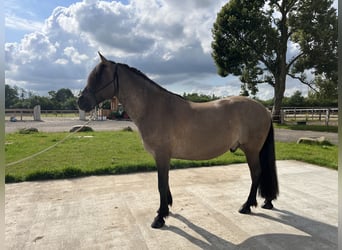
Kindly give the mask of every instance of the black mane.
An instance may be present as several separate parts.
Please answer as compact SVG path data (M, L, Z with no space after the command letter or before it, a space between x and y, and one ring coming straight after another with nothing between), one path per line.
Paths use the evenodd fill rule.
M150 83L162 91L163 91L176 96L181 98L185 100L183 96L174 93L164 88L152 80L144 74L144 73L137 69L126 64L121 64L120 62L120 65L125 67L134 73L142 77Z

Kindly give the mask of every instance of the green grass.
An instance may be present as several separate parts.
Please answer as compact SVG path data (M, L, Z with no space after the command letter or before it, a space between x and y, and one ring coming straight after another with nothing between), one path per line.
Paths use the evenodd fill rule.
M337 170L338 166L338 146L314 145L302 144L292 143L276 142L276 156L277 160L296 160L305 162L325 167L331 168Z
M93 175L110 174L117 174L147 171L152 171L156 169L153 158L145 151L142 145L141 140L137 132L124 132L91 132L74 134L64 142L56 147L36 157L21 163L6 167L6 183L24 181L54 179L68 178ZM27 134L11 133L6 135L5 149L6 163L14 162L38 152L50 146L63 139L68 133L39 133ZM337 146L323 146L307 145L291 143L279 143L276 143L276 154L278 160L294 159L332 168L337 169ZM227 153L217 158L206 161L195 161L173 160L171 161L172 168L181 168L219 165L245 162L244 154L239 150L234 153Z

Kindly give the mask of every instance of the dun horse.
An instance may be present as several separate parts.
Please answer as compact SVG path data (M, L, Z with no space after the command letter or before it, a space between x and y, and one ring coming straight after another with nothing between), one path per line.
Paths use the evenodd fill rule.
M98 104L105 100L116 96L124 106L126 111L138 128L145 148L155 159L158 172L158 187L160 195L160 206L156 216L151 226L155 228L161 228L165 223L164 218L169 215L169 204L171 207L173 201L169 185L169 171L171 158L194 160L201 160L213 158L222 154L229 150L233 152L239 148L244 152L249 166L252 181L249 196L238 212L245 214L251 213L250 207L257 205L256 195L258 190L260 195L266 200L262 208L269 209L273 208L272 200L276 199L278 192L278 185L275 161L275 156L273 126L269 112L260 104L251 99L243 97L231 97L206 103L194 103L186 100L181 97L166 90L159 86L138 70L127 65L113 62L100 55L101 61L90 73L86 87L82 92L78 100L79 108L88 112Z

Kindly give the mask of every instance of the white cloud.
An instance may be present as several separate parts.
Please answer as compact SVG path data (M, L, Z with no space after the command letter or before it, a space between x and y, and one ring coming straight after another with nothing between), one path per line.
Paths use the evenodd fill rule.
M77 49L76 49L73 47L66 47L64 50L64 54L71 59L71 61L75 64L80 64L84 61L88 60L89 58L88 56L84 54L80 54Z
M43 25L32 27L32 32L25 35L20 42L6 44L7 82L16 83L44 91L62 87L82 88L90 69L98 62L97 51L101 51L107 57L119 62L127 63L138 68L163 84L171 84L184 81L193 82L193 79L209 74L215 74L216 70L210 55L211 27L222 4L218 1L214 3L210 1L190 1L180 4L175 1L165 1L151 0L143 1L133 0L126 4L114 1L84 1L72 4L68 7L57 7L45 21Z
M216 14L227 1L195 0L131 0L124 4L114 1L83 0L66 7L56 7L48 18L42 23L19 18L11 13L6 16L6 28L21 28L27 30L28 34L20 41L5 44L6 62L6 82L37 91L45 92L61 88L83 89L88 74L98 61L97 51L101 51L106 57L115 61L126 63L141 70L157 82L176 92L182 94L183 90L227 96L240 93L240 84L238 78L234 77L221 78L216 73L216 68L210 54L212 37L211 30L216 18ZM273 94L272 88L260 86L259 95L269 99ZM290 57L295 51L293 45L288 52ZM289 81L288 85L292 90L296 83Z
M60 58L58 59L53 63L60 64L64 65L68 63L69 61L65 59Z

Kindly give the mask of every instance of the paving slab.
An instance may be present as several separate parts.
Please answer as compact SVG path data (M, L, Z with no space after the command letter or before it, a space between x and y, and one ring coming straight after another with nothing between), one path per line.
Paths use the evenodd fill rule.
M112 176L98 176L54 181L28 182L6 185L6 231L5 235L7 249L168 249L337 249L338 201L338 189L337 171L295 161L277 161L280 187L280 195L274 203L275 210L265 210L259 207L253 208L251 216L237 213L239 208L248 195L250 180L247 164L174 170L170 172L170 183L174 201L171 213L162 229L152 229L150 225L154 217L159 204L159 197L157 189L157 178L155 172ZM262 203L260 196L258 202Z

